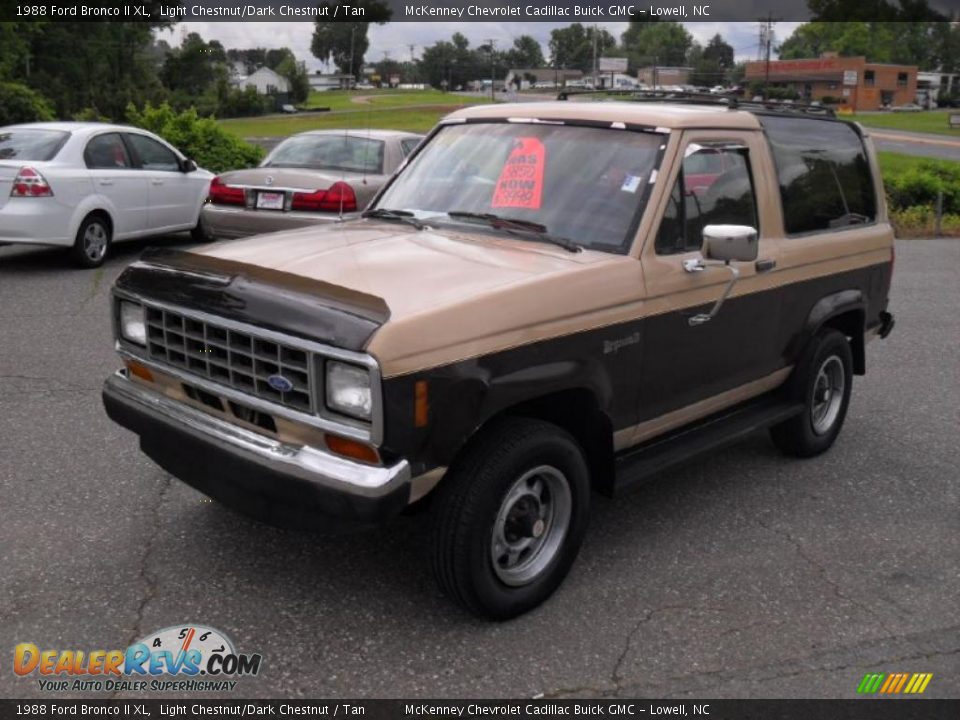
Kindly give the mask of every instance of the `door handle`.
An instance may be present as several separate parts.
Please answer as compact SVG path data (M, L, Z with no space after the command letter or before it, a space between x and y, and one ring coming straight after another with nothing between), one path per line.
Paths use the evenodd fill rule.
M100 180L98 185L105 186L111 186L115 183L111 180Z
M156 179L151 181L151 184L155 186L160 186L164 184L163 180Z
M777 263L775 259L760 259L755 262L755 268L758 273L762 272L766 272L771 270L775 268Z

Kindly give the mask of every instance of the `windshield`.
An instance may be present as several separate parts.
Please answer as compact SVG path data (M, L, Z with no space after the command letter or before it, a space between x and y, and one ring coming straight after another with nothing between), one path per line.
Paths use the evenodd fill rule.
M54 158L69 137L69 133L61 131L32 129L0 130L0 160L7 160L11 159L33 161L48 161Z
M569 125L502 122L453 125L443 127L398 176L377 202L377 207L413 212L418 218L432 222L463 222L463 213L480 213L538 224L549 234L565 238L583 247L611 252L627 252L631 233L646 201L647 191L663 140L659 134ZM462 217L447 218L449 212Z
M290 138L279 145L263 162L262 167L297 168L376 174L382 174L384 150L384 142L379 140L341 135L301 135Z

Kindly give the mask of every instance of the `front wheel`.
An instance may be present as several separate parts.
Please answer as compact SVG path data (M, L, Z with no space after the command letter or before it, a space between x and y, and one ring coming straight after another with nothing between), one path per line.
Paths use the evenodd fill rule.
M804 412L771 428L771 436L776 446L784 453L799 457L809 457L822 453L832 446L842 427L849 403L852 386L852 354L848 338L837 330L829 329L818 334L796 369L788 389L793 399L803 402Z
M434 511L433 562L435 576L444 593L475 614L494 619L509 619L532 609L548 598L564 579L576 557L588 523L590 495L589 473L582 451L574 439L560 427L542 421L522 418L505 418L487 430L460 457L441 484Z

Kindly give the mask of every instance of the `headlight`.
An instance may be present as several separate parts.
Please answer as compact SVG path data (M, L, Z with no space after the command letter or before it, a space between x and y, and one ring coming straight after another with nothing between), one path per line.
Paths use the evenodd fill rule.
M331 410L365 420L370 420L372 413L372 398L370 372L365 368L329 360L326 364L326 406Z
M128 341L142 346L146 346L146 330L144 309L142 305L135 303L121 300L119 310L119 324L120 334L122 338Z

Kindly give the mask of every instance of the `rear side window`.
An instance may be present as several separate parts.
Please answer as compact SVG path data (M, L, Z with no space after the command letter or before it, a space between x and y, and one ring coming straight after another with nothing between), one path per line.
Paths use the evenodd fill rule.
M135 153L139 158L143 170L174 171L179 171L180 167L177 156L170 150L160 143L150 138L140 135L131 133L126 135Z
M131 168L131 163L126 147L118 133L109 133L95 137L89 141L84 153L85 162L88 168L93 169Z
M420 142L422 138L407 138L400 141L403 156L409 155L417 146Z
M54 159L69 137L69 132L38 129L26 129L6 130L0 129L0 160L50 161Z
M874 222L877 213L875 188L862 139L853 127L843 122L797 118L761 116L761 120L771 147L777 171L786 231L788 235L839 229Z

